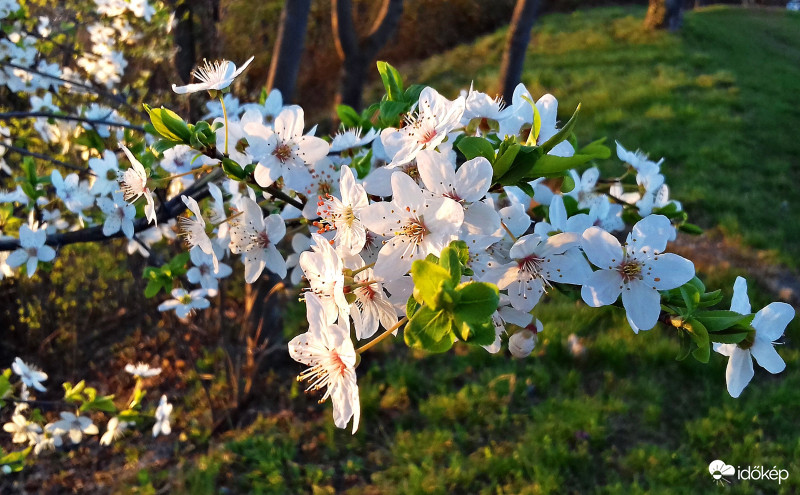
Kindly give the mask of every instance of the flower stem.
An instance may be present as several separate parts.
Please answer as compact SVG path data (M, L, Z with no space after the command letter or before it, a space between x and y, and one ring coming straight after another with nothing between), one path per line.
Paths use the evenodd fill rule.
M376 338L363 346L355 350L360 354L368 350L384 339L397 329L408 321L408 317L404 317L394 325L390 328L386 330L380 335Z
M219 92L219 101L220 101L223 113L225 128L225 145L224 151L225 155L228 155L228 120L226 108L224 103L223 94Z
M351 275L355 275L367 269L374 267L375 263L374 262L369 264L368 264L360 268L356 269L352 271Z
M513 235L513 234L504 222L501 219L501 225L509 235L515 243L518 241L517 237Z

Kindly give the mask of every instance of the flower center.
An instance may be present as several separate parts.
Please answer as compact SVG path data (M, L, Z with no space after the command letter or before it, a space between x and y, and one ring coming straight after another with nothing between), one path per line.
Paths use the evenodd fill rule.
M284 143L279 145L274 149L273 154L281 163L285 163L291 158L292 154L292 148L288 143Z
M617 269L622 277L624 282L629 282L635 279L641 279L642 265L638 260L627 259L619 265Z
M30 247L26 249L26 251L29 257L34 258L34 257L38 257L38 249L35 247Z
M541 266L543 259L533 254L528 256L517 261L519 270L530 274L534 276L538 276Z
M181 303L182 304L186 305L191 303L192 301L192 297L188 294L185 295L180 297L179 300Z
M270 240L266 231L261 232L257 233L253 236L253 240L256 245L261 248L267 248L270 244Z
M425 225L422 218L413 218L408 220L405 226L401 229L397 231L397 235L401 235L409 237L409 240L415 244L419 244L424 238L426 234L430 232Z
M342 213L341 218L342 221L346 227L351 227L356 218L352 206L347 206Z

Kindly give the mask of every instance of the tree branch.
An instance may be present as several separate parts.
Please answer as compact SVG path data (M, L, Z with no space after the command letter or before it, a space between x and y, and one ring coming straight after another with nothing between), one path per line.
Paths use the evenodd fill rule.
M147 114L142 110L140 110L131 104L122 96L107 92L96 87L73 81L39 71L35 69L7 62L0 62L0 65L18 69L47 78L60 81L66 85L69 85L89 91L97 95L126 106L132 111L146 118Z
M15 118L23 118L34 117L51 118L63 120L83 122L95 125L104 125L114 127L123 127L141 132L145 132L143 127L123 122L111 121L100 119L93 119L86 117L45 112L38 111L34 112L27 112L20 111L14 112L0 113L0 120L9 120Z
M60 233L48 235L45 244L56 247L77 243L102 241L124 236L121 230L109 236L103 235L103 225L82 229L77 231ZM207 183L222 177L225 173L219 168L199 179L186 189L182 194L193 198L199 201L209 195ZM162 223L176 217L186 210L186 206L179 195L164 204L157 216L157 220ZM0 240L0 251L9 251L18 249L20 246L18 238L17 239ZM146 218L139 218L133 222L135 234L152 227Z
M9 151L14 152L50 162L81 173L86 173L91 175L95 175L93 171L89 169L79 167L70 163L59 160L44 154L29 151L23 148L2 144L0 144L0 148L4 148Z

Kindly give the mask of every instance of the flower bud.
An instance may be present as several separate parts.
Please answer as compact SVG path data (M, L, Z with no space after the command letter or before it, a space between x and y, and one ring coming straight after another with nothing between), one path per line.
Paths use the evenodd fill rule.
M534 349L537 339L535 334L530 330L524 329L512 335L509 339L509 343L508 345L510 353L517 358L523 358L528 356Z

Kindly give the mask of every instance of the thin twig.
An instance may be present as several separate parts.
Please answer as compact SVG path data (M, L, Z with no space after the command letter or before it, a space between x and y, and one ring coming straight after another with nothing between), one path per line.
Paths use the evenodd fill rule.
M0 113L0 120L9 120L13 118L22 118L33 117L50 118L63 120L83 122L95 125L103 125L113 127L122 127L142 132L146 132L143 127L123 122L112 121L100 119L93 119L86 117L71 115L67 115L44 112L16 112Z

